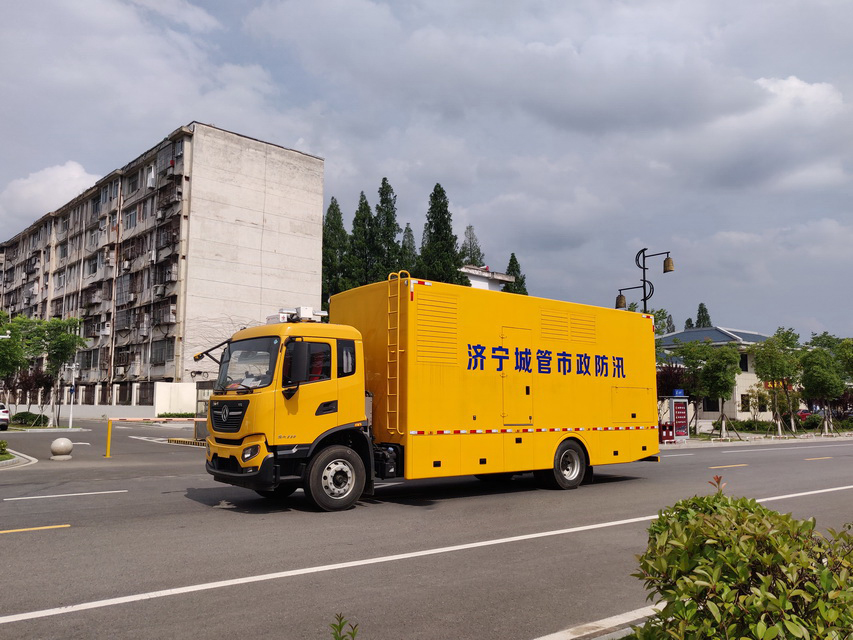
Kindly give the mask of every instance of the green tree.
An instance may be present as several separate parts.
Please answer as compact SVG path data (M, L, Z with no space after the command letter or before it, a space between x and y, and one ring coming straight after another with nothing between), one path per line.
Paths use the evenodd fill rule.
M695 328L694 325L692 318L688 317L685 322L684 329L685 330L687 330Z
M825 435L833 430L831 404L841 396L845 389L842 366L829 350L821 347L814 347L803 353L801 359L803 392L806 397L819 401L824 410L823 425L823 431Z
M399 265L400 269L408 271L412 275L417 268L419 257L410 223L406 223L402 238Z
M25 316L18 316L22 320L11 321L5 312L0 311L0 336L10 336L6 338L0 338L0 379L6 380L14 377L18 371L27 366L28 361L22 334L22 321L29 321Z
M697 314L695 326L697 328L709 328L713 326L707 307L704 303L700 303L697 310Z
M520 265L514 253L511 253L508 265L506 270L506 274L514 277L516 281L507 283L503 286L502 291L524 295L528 295L526 284L526 276L521 271Z
M666 333L673 333L676 331L676 327L673 318L671 314L668 314L666 320Z
M322 275L322 304L324 310L328 310L330 297L347 289L344 266L349 240L343 221L339 205L335 197L332 197L323 222Z
M725 402L730 399L733 393L737 374L740 372L740 355L736 345L731 343L713 347L702 369L701 376L703 385L707 391L709 397L720 399L720 429L722 438L727 437L727 419L725 413Z
M419 277L440 282L470 286L469 278L459 271L462 265L456 236L453 232L452 217L447 196L441 185L437 183L429 199L429 207L425 223L417 272Z
M45 361L44 372L52 379L51 408L52 424L57 424L58 420L56 400L58 386L60 375L65 365L72 363L78 350L86 346L86 341L79 334L81 322L78 318L61 319L56 317L49 320L40 322L35 331L36 341L34 345L44 355Z
M698 342L700 341L681 342L677 340L671 350L672 354L681 362L685 372L685 376L681 382L690 402L694 405L694 417L697 421L695 427L698 431L698 410L699 406L705 398L710 396L702 376L702 371L714 348L709 341Z
M797 432L794 420L794 388L799 382L800 376L799 345L799 335L789 328L779 327L774 334L765 341L751 346L749 351L753 357L756 376L769 387L774 420L777 426L777 435L782 435L782 423L779 407L779 397L780 391L784 396L787 413L790 417L790 428L792 432Z
M364 192L361 192L358 207L355 213L345 263L345 277L350 288L369 284L376 271L376 255L375 222L371 209Z
M397 221L396 204L396 195L387 178L383 177L379 191L379 202L376 206L376 212L374 220L375 264L370 278L370 282L385 280L389 273L400 270L400 246L397 241L397 237L401 231Z
M484 256L475 233L473 225L468 225L466 228L461 248L461 258L463 265L471 265L481 267L485 265L485 261Z

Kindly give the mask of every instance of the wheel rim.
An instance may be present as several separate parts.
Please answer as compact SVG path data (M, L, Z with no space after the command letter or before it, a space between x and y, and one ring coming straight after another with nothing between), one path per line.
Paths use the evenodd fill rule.
M345 497L353 490L355 483L355 475L354 470L351 465L344 460L337 459L330 462L324 469L322 474L321 483L322 488L325 494L331 498L338 499Z
M581 462L578 454L574 449L569 449L564 452L560 460L559 466L559 470L564 479L568 481L575 480L581 471Z

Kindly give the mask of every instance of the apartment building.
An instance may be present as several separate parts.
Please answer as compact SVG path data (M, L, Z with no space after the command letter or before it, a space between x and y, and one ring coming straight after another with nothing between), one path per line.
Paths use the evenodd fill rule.
M105 177L67 204L45 215L22 232L0 244L0 307L11 315L50 318L80 317L87 346L77 357L77 404L96 406L115 404L153 407L156 388L158 409L185 410L187 393L177 394L160 383L189 386L214 377L210 361L194 362L192 355L223 340L240 327L261 323L278 308L305 305L320 307L323 197L323 159L195 122L171 132L163 141ZM174 401L163 404L166 394Z

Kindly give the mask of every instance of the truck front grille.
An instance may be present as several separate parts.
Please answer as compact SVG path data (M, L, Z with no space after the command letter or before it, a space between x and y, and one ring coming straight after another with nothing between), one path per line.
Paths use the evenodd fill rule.
M248 400L216 400L211 403L211 418L214 431L223 432L237 432L240 428L249 404Z

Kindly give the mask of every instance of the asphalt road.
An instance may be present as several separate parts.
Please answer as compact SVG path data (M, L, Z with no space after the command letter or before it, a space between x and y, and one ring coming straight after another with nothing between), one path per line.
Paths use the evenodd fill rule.
M70 434L75 446L71 462L49 461L49 444L59 433L4 433L10 448L40 459L36 464L0 471L0 638L71 638L234 637L327 638L336 612L360 624L359 638L535 639L566 628L647 606L641 582L630 576L645 545L649 517L682 497L714 491L707 483L715 473L723 476L727 493L772 499L765 505L801 518L816 516L819 529L836 528L853 519L853 439L665 450L662 464L640 463L598 468L595 483L570 492L539 490L526 476L495 487L470 478L382 485L375 497L342 514L312 511L301 492L277 505L244 490L216 483L203 470L203 448L163 444L164 437L189 435L188 427L127 425L114 427L111 459L104 459L105 425Z

